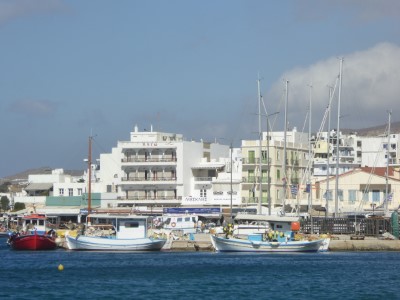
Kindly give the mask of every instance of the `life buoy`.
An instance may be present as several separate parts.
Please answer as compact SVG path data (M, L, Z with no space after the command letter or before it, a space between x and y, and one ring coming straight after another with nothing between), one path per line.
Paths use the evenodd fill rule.
M174 223L173 221L171 224L172 227L175 227L176 225L175 221Z

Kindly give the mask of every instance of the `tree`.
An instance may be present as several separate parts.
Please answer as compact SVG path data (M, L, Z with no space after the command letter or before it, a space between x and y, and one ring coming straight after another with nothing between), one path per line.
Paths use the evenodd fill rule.
M0 193L8 193L9 191L8 187L11 185L11 182L7 182L9 181L1 183L0 188Z
M2 196L0 201L1 203L0 202L1 206L1 210L6 211L10 208L9 207L10 202L7 196Z
M18 211L24 209L25 209L25 203L17 202L14 204L14 210L12 211Z

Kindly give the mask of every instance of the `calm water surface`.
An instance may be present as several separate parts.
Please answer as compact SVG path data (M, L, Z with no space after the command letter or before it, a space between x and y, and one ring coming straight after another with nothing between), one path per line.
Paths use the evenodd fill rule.
M5 239L0 239L0 299L231 299L392 299L400 299L400 253L390 252L359 252L307 254L223 254L203 252L153 252L149 253L75 252L62 250L31 252L19 252L10 250L5 244ZM58 264L64 265L64 271L58 271Z

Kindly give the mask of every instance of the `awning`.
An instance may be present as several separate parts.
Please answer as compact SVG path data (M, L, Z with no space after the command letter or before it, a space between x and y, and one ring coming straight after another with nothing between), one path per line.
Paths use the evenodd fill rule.
M226 165L223 163L210 163L204 164L204 163L202 164L198 164L194 166L190 167L193 169L218 169L223 167Z
M49 190L53 187L53 183L31 183L24 189L27 191L35 191L39 190L41 191L45 190Z

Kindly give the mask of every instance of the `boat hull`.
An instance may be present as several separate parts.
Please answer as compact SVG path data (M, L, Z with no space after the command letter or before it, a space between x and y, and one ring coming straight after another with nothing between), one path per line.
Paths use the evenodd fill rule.
M12 237L9 243L12 249L17 250L54 250L57 246L55 239L49 236L36 234L31 234L33 235L24 235Z
M306 241L294 241L280 242L258 241L254 241L250 240L242 239L219 237L212 235L211 237L211 241L214 247L217 252L318 252L323 244L324 240Z
M67 235L66 238L68 249L73 250L93 250L100 251L98 250L115 251L159 251L164 245L166 241L165 239L137 238L135 239L120 239L104 237L87 236L79 235L76 237L74 237Z

